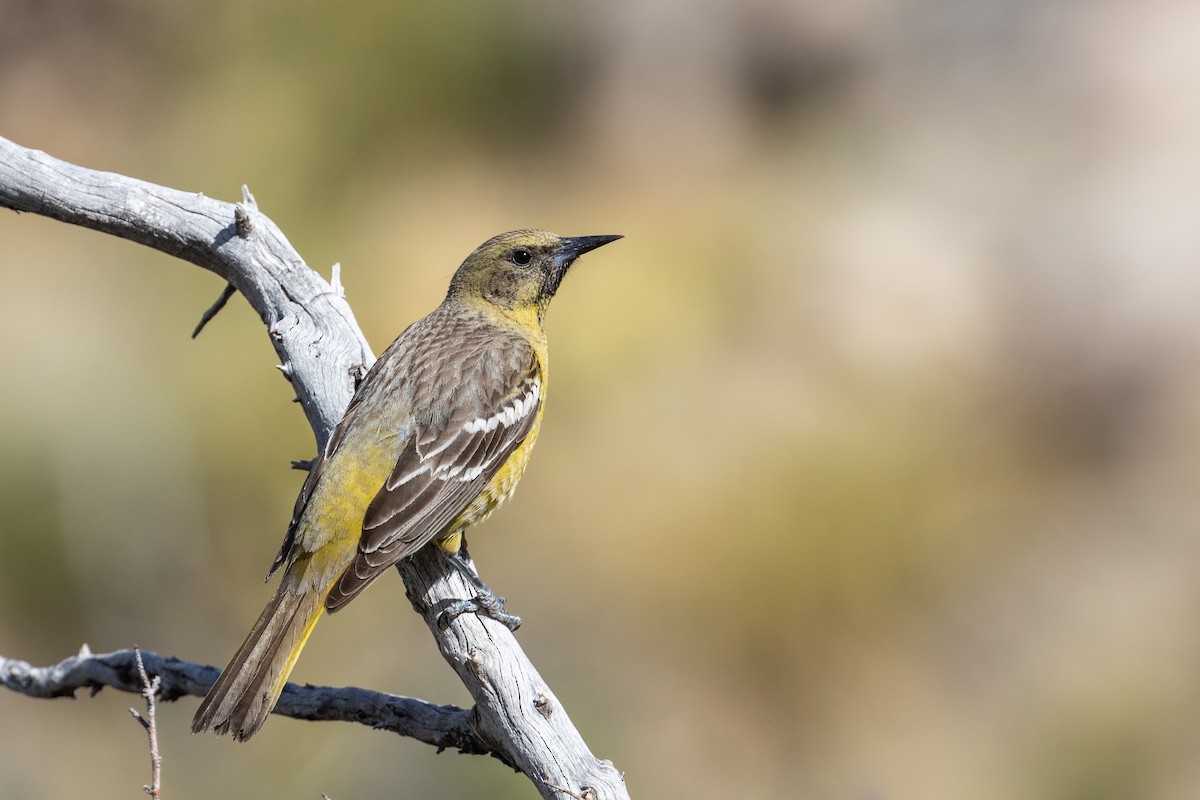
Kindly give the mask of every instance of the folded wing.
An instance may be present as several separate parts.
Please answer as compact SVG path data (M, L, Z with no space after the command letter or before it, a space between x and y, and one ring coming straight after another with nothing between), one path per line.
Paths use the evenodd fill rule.
M427 399L434 413L420 415L393 471L366 510L357 556L327 597L326 608L333 612L350 600L383 571L419 549L444 530L478 496L533 429L542 401L542 384L532 349L525 345L521 358L480 359L473 374L464 377L473 389Z

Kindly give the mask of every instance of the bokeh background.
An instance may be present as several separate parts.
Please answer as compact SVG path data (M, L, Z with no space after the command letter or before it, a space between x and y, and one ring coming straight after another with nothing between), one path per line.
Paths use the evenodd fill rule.
M473 536L481 572L527 620L518 636L595 751L625 771L633 798L1088 799L1200 797L1200 46L1200 6L1181 0L853 0L846 2L671 0L320 3L289 0L0 0L0 135L74 162L235 201L244 182L316 270L340 261L349 299L376 350L439 301L455 265L481 240L504 229L538 226L569 234L626 234L573 271L549 315L555 384L538 453L514 502ZM193 342L189 331L222 287L215 276L135 245L35 217L0 212L0 653L38 663L130 646L222 665L270 593L260 580L280 541L301 476L287 462L312 455L313 442L256 316L238 298ZM187 733L195 698L160 708L166 797L532 798L530 785L492 760L457 756L356 726L273 720L249 746ZM107 690L91 700L43 702L0 692L0 797L138 797L149 775L144 736L125 711L137 698ZM319 629L293 676L303 682L358 685L446 702L469 702L391 577Z

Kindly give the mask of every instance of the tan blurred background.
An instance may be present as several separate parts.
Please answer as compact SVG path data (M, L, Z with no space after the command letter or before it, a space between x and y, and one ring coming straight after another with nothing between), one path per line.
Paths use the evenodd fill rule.
M1200 113L1200 6L1179 0L1045 2L982 0L488 2L323 3L280 0L0 0L0 134L74 162L234 201L245 182L316 270L340 261L349 298L375 350L439 301L454 266L484 237L518 226L628 238L587 258L571 275L548 317L556 379L539 451L515 501L472 538L482 573L527 620L519 637L598 755L615 760L636 798L1071 799L1200 798ZM260 579L279 544L300 478L287 461L312 455L312 440L256 316L237 298L194 343L188 333L222 286L215 276L140 247L31 216L0 212L0 653L47 665L78 650L141 646L190 660L224 664L268 594ZM249 746L186 733L195 698L160 708L166 797L532 798L528 782L491 760L448 754L357 726L273 720ZM0 692L0 798L139 797L149 774L143 734L124 711L136 698L107 690L93 700L42 702ZM390 577L319 629L293 676L302 682L353 684L457 704L468 700Z

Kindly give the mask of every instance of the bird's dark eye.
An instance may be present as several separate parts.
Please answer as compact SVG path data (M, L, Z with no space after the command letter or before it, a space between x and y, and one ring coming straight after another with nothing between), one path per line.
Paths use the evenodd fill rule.
M512 252L511 259L515 265L523 266L530 264L532 260L532 255L527 249L517 249Z

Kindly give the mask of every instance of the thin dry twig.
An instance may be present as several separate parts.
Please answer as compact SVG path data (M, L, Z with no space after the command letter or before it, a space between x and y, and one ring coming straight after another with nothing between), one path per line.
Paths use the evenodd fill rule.
M162 759L158 743L156 713L156 697L161 686L161 678L156 675L151 679L147 673L140 649L135 645L134 652L138 674L142 684L142 694L147 704L147 711L144 717L134 708L129 709L132 716L147 731L151 761L151 784L143 786L144 791L154 800L161 800L161 773Z
M191 336L194 340L221 309L222 310L228 301L236 292L236 288L232 283L228 283L223 289L216 301L203 313Z

